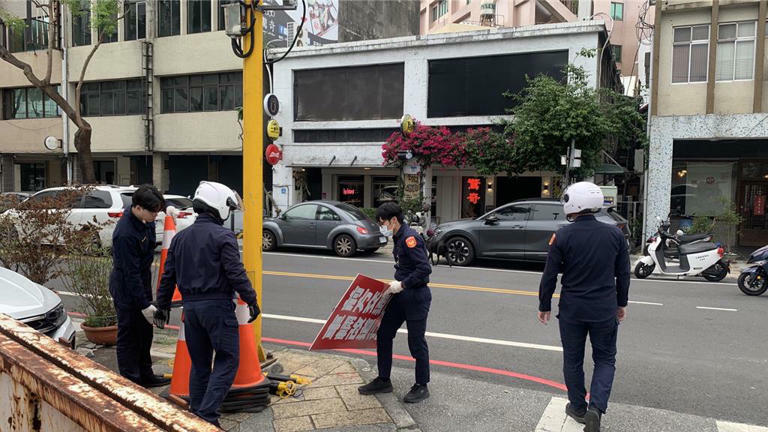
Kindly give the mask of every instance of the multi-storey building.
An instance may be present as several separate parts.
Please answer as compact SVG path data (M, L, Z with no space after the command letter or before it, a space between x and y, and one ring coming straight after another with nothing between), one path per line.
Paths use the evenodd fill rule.
M97 182L118 184L153 183L163 190L186 195L191 194L201 179L219 180L241 190L242 178L241 133L236 110L242 103L242 61L232 53L229 38L224 34L222 6L232 0L127 0L118 2L122 6L116 34L107 37L99 47L86 70L81 101L82 113L93 128L92 146ZM0 84L2 115L0 119L1 191L32 191L65 183L68 177L78 179L73 123L65 121L56 106L29 83L22 71L0 60ZM373 25L359 37L374 37L416 34L418 3L398 1L379 9L376 1L334 0L307 3L307 19L298 36L298 47L355 39L362 31L357 23L343 23L378 11L377 19L390 23L389 27ZM61 41L53 52L52 82L74 103L74 90L84 64L98 37L96 30L90 27L90 2L83 0L83 14L74 14L62 6ZM48 18L31 0L0 0L0 9L25 19L26 27L22 33L0 24L0 42L41 76L45 76ZM288 40L298 32L303 7L300 2L296 11L272 11L264 14L264 40ZM61 150L47 150L42 144L47 135L62 140ZM278 42L268 44L272 48L286 45Z
M768 243L768 223L766 201L768 194L768 93L765 70L766 1L702 1L668 0L657 4L651 96L651 126L645 233L656 230L655 217L666 218L670 213L674 222L684 226L695 216L719 216L729 207L734 208L742 218L741 224L726 233L730 245L761 246Z
M284 160L274 168L273 195L281 208L308 199L332 199L348 202L361 207L374 207L397 192L399 169L383 167L382 144L398 127L401 116L409 114L425 125L449 127L454 130L493 125L495 120L506 115L511 102L502 94L520 91L526 84L526 77L544 73L561 78L564 65L571 63L584 67L589 75L590 85L618 87L618 73L612 60L578 56L582 49L592 49L604 44L607 34L602 20L566 23L376 40L294 49L289 57L274 66L275 93L283 103L277 118L285 130L278 142L284 149ZM440 222L481 215L487 210L519 198L550 197L553 172L532 172L514 175L479 176L472 168L437 167L432 170L433 214Z

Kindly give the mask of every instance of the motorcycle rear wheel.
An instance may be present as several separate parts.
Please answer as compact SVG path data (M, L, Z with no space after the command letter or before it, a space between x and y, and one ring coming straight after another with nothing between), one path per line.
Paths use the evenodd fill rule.
M757 273L742 273L738 279L738 286L743 293L750 296L759 296L768 290L768 280L765 275L761 272ZM758 274L761 276L760 280L756 281Z
M707 281L714 282L718 282L725 278L728 273L728 269L722 263L718 262L709 268L714 268L715 273L708 274L703 272L702 275Z

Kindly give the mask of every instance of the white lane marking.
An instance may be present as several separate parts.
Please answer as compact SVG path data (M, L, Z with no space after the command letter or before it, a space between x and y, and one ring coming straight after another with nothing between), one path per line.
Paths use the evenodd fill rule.
M730 422L720 421L715 421L719 432L768 432L768 428L760 426L734 423Z
M425 332L426 336L434 338L454 340L492 345L507 346L521 348L535 349L549 351L562 352L562 347L558 346L545 345L494 339L482 338L449 334L433 332ZM292 316L272 314L262 314L263 318L317 324L325 324L326 320ZM399 329L398 333L408 334L406 329Z
M348 258L328 256L300 254L298 253L274 252L263 252L263 255L290 256L292 257L330 260L353 261L373 263L394 264L392 260L365 259L363 258ZM454 270L479 270L493 272L541 275L543 272L520 270L491 268L474 266L468 267L462 267L456 266L450 267L446 264L441 263L439 267L447 268ZM650 283L701 284L710 285L714 284L723 285L735 285L735 283L724 283L722 282L716 283L704 281L699 281L671 279L664 279L656 278L642 279L632 278L630 283L641 282Z
M535 432L582 432L584 427L565 414L565 409L567 402L566 398L552 397L549 403L543 413L536 427Z
M628 301L628 303L633 304L651 305L654 306L663 306L663 304L661 303L650 302L638 301Z
M700 306L696 306L697 309L704 310L712 310L721 311L738 312L738 309L727 308L707 307Z

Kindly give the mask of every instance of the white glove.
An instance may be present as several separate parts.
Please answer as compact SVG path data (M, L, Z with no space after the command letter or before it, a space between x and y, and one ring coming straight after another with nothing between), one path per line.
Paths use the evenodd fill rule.
M168 206L166 209L166 214L172 216L175 220L178 215L179 211L178 209L177 209L173 206Z
M399 281L393 281L389 283L389 287L386 292L386 293L391 294L395 294L400 293L403 289L402 283Z
M154 325L154 315L157 310L157 308L153 305L151 305L146 308L142 310L142 314L150 325Z

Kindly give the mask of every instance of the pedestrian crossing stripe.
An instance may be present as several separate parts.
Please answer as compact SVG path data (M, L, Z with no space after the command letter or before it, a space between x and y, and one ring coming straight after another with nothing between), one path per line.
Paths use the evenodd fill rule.
M541 417L534 432L582 432L584 429L584 425L578 423L573 419L565 414L565 407L568 401L564 398L558 397L552 397ZM768 427L722 421L711 420L714 421L718 432L768 432ZM618 432L625 432L619 429L610 428L611 431ZM605 430L609 430L603 425Z

